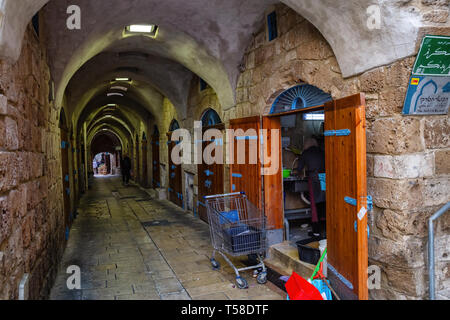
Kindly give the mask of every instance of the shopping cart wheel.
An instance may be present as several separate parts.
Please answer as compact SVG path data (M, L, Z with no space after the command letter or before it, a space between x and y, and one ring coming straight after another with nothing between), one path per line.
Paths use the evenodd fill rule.
M265 284L267 281L267 272L262 272L258 274L257 278L257 282L260 284Z
M248 288L248 284L246 280L245 279L240 277L239 275L237 278L236 276L236 282L239 289L244 289Z
M213 270L219 270L220 268L220 263L215 260L216 259L211 259L210 262L211 260L211 264L213 268Z

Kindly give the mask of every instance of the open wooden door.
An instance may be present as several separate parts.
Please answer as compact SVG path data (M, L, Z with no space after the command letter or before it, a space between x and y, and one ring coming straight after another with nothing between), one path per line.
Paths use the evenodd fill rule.
M208 223L207 211L206 206L204 199L205 196L220 194L224 193L224 167L222 163L205 164L203 158L202 164L198 164L198 200L197 205L199 216L202 220ZM212 141L202 141L202 154L207 146L211 144L211 143L215 143L223 145L223 140L219 141L210 140ZM203 132L209 129L215 129L222 130L226 127L222 124L208 127L203 127ZM215 150L212 154L213 157L215 157Z
M249 200L256 206L261 209L262 207L262 187L261 164L259 155L260 151L260 116L230 120L230 129L235 130L235 135L232 137L233 141L229 141L229 153L233 160L230 166L230 184L231 192L245 192ZM238 151L239 144L245 146L245 150ZM241 134L237 134L241 128ZM238 157L242 157L240 162Z
M63 200L65 223L65 229L66 241L68 238L69 232L71 224L70 213L70 187L69 164L69 151L70 145L68 137L67 129L63 127L60 129L61 139L61 156L62 174L63 196Z
M367 208L366 159L366 143L365 100L362 94L352 96L330 102L325 105L325 130L327 226L328 266L328 276L332 285L343 299L368 299L367 277L368 269L367 234Z
M152 155L153 181L152 179L153 188L161 188L160 177L160 138L159 134L156 134L152 136L152 143L151 141L152 149Z
M171 132L167 134L168 136L168 149L169 169L168 167L169 175L169 186L168 188L169 200L178 206L183 207L182 177L182 170L181 165L177 165L173 163L171 153L172 155L172 149L176 146L176 142L171 141Z
M267 171L263 176L264 186L264 209L267 220L267 226L272 229L279 230L284 228L283 192L282 162L281 147L281 126L279 117L263 117L263 128L267 133L262 135L263 141L263 150L262 155L264 158L264 165L263 169ZM276 150L277 155L272 153L272 149ZM273 132L274 129L278 132Z
M144 137L142 140L142 169L143 173L141 181L141 185L145 188L149 187L148 186L148 170L147 151L147 145L148 143L146 138Z

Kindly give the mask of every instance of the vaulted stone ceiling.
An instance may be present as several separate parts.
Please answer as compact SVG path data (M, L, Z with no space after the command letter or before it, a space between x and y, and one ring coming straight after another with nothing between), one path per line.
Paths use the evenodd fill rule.
M48 40L48 51L52 74L57 90L56 104L61 106L65 95L69 116L75 124L85 107L93 105L92 101L100 98L108 89L110 79L120 75L132 78L133 82L127 94L129 100L128 105L139 105L157 118L161 109L163 97L167 97L176 108L181 117L185 116L190 79L195 74L207 81L214 89L224 110L233 106L235 101L235 89L244 52L254 32L263 25L264 14L277 0L191 0L187 1L173 0L158 1L154 0L95 0L3 0L4 19L3 28L0 32L0 56L14 60L19 56L23 33L32 16L46 3L44 14ZM332 46L344 76L349 76L412 54L418 31L423 24L414 6L419 5L420 0L377 0L382 13L381 28L371 30L367 26L368 17L367 8L375 2L371 0L281 0L315 25ZM140 35L128 36L123 33L125 25L151 23L159 26L157 39ZM66 23L68 6L76 4L81 8L81 30L67 30ZM119 55L127 52L141 54L140 58L129 56Z

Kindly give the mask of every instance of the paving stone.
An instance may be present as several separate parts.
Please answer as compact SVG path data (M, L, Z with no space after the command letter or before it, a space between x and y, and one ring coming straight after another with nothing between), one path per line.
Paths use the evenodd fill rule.
M135 202L147 196L137 188L121 188L118 178L106 178L94 182L94 186L81 200L78 217L75 221L57 278L51 293L51 299L72 300L152 300L156 299L171 300L187 300L192 298L202 300L251 299L255 298L282 299L283 297L266 286L258 285L251 275L251 271L242 274L249 280L250 289L246 290L237 289L234 284L235 278L233 269L220 257L216 257L222 264L220 271L213 271L209 259L212 252L208 225L192 216L188 216L165 201ZM68 265L77 265L81 267L82 275L82 290L69 291L66 286L67 275L65 271ZM168 220L170 225L144 228L141 223L152 220ZM122 201L110 196L113 189L117 191L120 197L133 197ZM239 259L231 258L235 266L244 266Z

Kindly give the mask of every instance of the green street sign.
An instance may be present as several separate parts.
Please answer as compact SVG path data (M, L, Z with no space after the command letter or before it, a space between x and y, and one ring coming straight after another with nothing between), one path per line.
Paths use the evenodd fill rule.
M450 36L425 36L422 42L412 73L417 76L450 76Z

